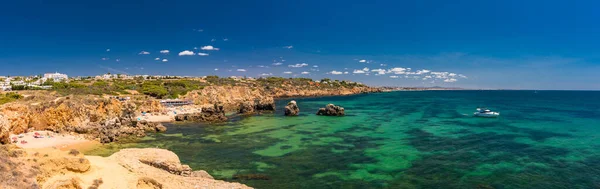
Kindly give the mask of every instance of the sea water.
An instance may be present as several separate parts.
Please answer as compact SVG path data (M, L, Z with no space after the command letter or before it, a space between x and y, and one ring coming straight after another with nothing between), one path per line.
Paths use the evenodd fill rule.
M300 109L300 115L293 117L283 116L283 108L290 99L277 100L277 111L256 116L235 117L226 123L214 124L187 123L181 124L164 124L169 128L165 134L153 134L144 138L105 145L88 153L107 156L123 148L136 147L156 147L168 149L176 153L184 164L188 164L194 169L206 170L217 179L243 183L256 188L497 188L600 188L600 92L572 91L402 91L394 92L335 97L307 98L296 98ZM330 103L344 107L346 112L344 117L315 116L316 110ZM476 108L483 106L501 113L499 118L480 118L472 116ZM260 180L239 179L239 175L254 176Z

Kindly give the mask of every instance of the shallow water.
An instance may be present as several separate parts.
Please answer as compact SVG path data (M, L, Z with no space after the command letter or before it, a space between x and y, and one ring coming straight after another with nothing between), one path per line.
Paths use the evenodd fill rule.
M167 124L168 130L166 134L156 134L141 139L110 144L87 153L99 155L109 155L122 148L135 147L157 147L169 149L178 154L182 161L195 169L205 170L218 179L240 182L256 188L484 188L600 188L600 92L549 91L423 91L419 92L396 92L350 96L297 99L302 114L297 117L283 117L283 108L289 99L276 101L278 110L274 113L259 116L239 117L227 123L214 125L196 124ZM329 103L344 106L347 117L321 117L313 114L320 108ZM471 116L477 106L486 106L502 114L499 118L476 118ZM237 180L231 178L237 174L257 174L269 177L269 180Z

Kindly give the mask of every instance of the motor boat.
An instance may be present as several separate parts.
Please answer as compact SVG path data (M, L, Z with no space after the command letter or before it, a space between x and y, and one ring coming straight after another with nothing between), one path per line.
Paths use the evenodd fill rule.
M488 109L484 108L477 108L477 112L474 113L474 116L479 117L484 117L491 118L498 117L500 115L499 112L494 112Z

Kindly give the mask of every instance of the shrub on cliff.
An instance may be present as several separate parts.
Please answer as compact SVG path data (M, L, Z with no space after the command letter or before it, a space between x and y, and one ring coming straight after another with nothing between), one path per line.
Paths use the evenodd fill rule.
M166 88L165 89L162 85L154 83L145 83L143 84L140 92L147 95L158 98L162 98L166 96L169 93Z
M0 96L0 105L3 104L8 103L22 98L24 97L16 93L12 92L1 95Z

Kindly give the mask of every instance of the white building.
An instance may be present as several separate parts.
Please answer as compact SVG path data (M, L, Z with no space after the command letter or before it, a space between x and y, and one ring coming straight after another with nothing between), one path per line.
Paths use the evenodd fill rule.
M10 91L12 88L10 84L2 83L0 83L0 91Z
M65 81L69 78L68 77L66 74L62 74L57 72L55 73L45 73L43 79L44 77L44 80L52 79L54 81Z

